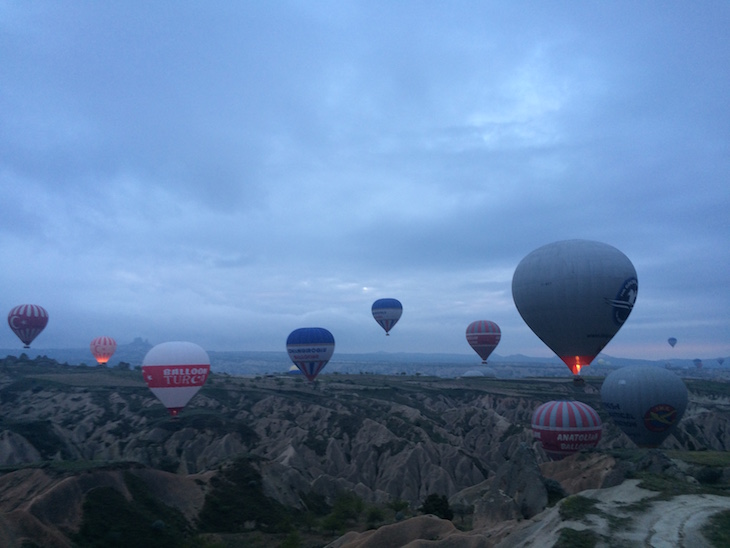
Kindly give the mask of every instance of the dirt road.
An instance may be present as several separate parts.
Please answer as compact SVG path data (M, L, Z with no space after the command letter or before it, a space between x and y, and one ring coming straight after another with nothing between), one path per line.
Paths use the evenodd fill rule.
M681 495L668 500L656 500L658 493L637 487L640 480L626 480L620 485L612 488L582 491L579 495L598 501L593 509L578 521L568 521L561 518L558 506L542 513L514 531L497 546L501 548L528 546L540 547L554 545L564 527L579 530L591 529L603 539L599 546L614 546L666 548L702 548L711 546L700 531L710 516L724 510L730 510L730 498L714 495Z

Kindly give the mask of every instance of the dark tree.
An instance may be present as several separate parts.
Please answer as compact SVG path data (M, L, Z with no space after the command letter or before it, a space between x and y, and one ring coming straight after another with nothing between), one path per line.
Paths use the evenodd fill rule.
M429 494L423 504L418 510L424 514L432 514L443 519L453 520L454 514L445 495Z

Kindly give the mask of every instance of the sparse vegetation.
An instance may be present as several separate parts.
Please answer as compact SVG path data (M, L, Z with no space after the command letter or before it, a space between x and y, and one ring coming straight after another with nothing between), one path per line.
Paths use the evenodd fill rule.
M627 516L605 515L606 519L607 519L610 531L613 532L630 529L633 521L631 517Z
M354 525L359 520L360 516L364 509L364 501L359 496L352 492L343 492L338 495L333 504L331 513L324 518L322 525L325 530L332 532L342 530L349 525Z
M719 467L730 467L730 452L726 451L667 451L667 456L671 458L681 460L688 463L702 466Z
M573 495L563 500L559 508L559 514L563 520L582 521L588 514L601 514L600 510L596 508L598 501L590 498L579 495Z
M593 548L598 544L600 537L593 531L588 529L582 530L577 530L569 528L564 528L560 530L558 541L553 546L553 548Z
M178 511L166 506L148 492L142 481L131 473L125 473L124 477L127 488L132 495L132 500L128 501L118 490L112 487L97 487L87 493L83 508L83 521L78 533L71 536L78 548L105 546L134 546L140 548L175 548L183 545L190 532L189 526L184 518Z
M730 546L730 510L717 513L710 517L702 530L702 534L711 542L714 547L723 548Z
M217 532L238 533L257 528L266 532L287 532L291 529L292 521L296 516L291 509L285 507L276 501L265 496L261 484L261 477L247 458L241 458L222 470L222 472L211 479L212 490L207 494L203 508L199 516L199 529L204 532Z

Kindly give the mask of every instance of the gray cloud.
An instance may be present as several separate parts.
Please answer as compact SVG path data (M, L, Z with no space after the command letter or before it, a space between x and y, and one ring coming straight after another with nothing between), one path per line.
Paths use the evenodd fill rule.
M474 319L492 319L503 327L499 353L550 354L520 319L511 300L511 274L522 256L550 241L578 237L605 241L624 251L638 268L641 292L631 319L605 351L621 356L663 357L668 335L679 337L685 358L730 354L728 216L730 56L730 8L725 4L638 6L634 3L457 4L356 2L205 5L174 2L107 4L5 3L0 25L0 177L3 182L0 277L6 309L22 302L38 302L51 311L51 324L37 342L38 347L79 346L103 332L123 341L139 335L154 341L190 339L212 349L280 349L290 329L316 323L332 329L341 351L409 350L466 352L463 330ZM396 296L406 305L403 319L386 343L369 313L370 302L381 296ZM0 347L16 345L9 330L0 333Z

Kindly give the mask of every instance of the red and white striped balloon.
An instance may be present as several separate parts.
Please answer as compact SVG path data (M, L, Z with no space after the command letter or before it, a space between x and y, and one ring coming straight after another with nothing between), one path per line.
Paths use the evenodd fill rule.
M40 306L31 304L25 304L14 307L8 314L8 324L12 330L24 344L24 348L30 348L31 343L43 330L47 325L49 317L47 311Z
M501 331L499 327L495 322L484 320L471 322L466 330L466 339L469 344L482 359L483 364L487 364L487 359L494 350L500 341L501 337Z
M539 406L533 413L531 424L534 438L540 441L545 452L552 458L558 460L584 449L594 448L600 440L602 432L602 422L597 412L587 404L575 401L550 401Z
M116 342L113 338L105 336L101 336L92 340L90 344L90 350L99 365L105 365L114 353L117 346Z

